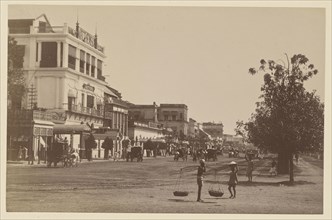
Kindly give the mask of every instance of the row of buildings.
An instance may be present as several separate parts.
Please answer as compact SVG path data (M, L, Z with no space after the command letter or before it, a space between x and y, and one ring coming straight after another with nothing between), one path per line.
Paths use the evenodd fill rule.
M109 136L118 141L129 138L138 141L150 139L162 140L167 136L180 140L185 140L202 136L206 138L221 138L223 134L223 123L207 123L199 124L194 119L188 118L188 107L184 104L163 104L139 105L123 100L120 92L112 87L105 79L104 65L105 57L105 48L99 44L97 34L91 34L82 28L77 21L76 27L70 27L66 23L62 26L52 26L44 14L36 18L30 19L12 19L8 21L8 28L9 36L15 39L23 57L23 64L19 64L24 73L27 90L26 95L19 100L8 99L8 110L7 137L9 150L19 146L32 146L36 157L40 156L39 152L47 150L47 146L51 145L53 135L66 136L75 149L85 149L84 140L92 130L97 130L95 137L98 142L98 150L105 136ZM122 152L121 144L116 143L115 150ZM16 68L10 64L9 68Z

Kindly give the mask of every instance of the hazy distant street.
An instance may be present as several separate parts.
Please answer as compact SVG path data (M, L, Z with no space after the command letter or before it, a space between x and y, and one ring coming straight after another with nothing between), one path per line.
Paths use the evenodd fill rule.
M145 159L142 163L120 161L116 162L110 161L98 161L89 163L85 162L80 164L78 168L46 168L46 166L29 166L13 164L8 164L7 181L7 211L22 212L92 212L111 213L115 212L126 213L243 213L251 214L262 213L268 214L279 213L295 213L299 214L310 213L323 213L323 175L322 162L315 159L308 160L301 157L299 163L295 168L295 186L285 186L279 183L288 180L288 176L269 177L268 172L271 160L265 159L259 161L255 160L254 182L249 184L245 175L246 163L243 158L234 159L219 155L217 162L207 162L207 171L202 193L204 203L196 202L197 191L196 178L196 170L184 173L180 187L190 192L187 197L174 197L173 193L178 175L178 170L183 167L196 164L190 159L186 162L174 162L172 157L161 157ZM229 193L227 189L228 171L227 163L231 160L236 160L239 164L239 184L237 188L237 199L229 199ZM225 195L221 198L210 197L207 192L215 178L214 173L214 167L218 172L217 179L221 178L222 184Z

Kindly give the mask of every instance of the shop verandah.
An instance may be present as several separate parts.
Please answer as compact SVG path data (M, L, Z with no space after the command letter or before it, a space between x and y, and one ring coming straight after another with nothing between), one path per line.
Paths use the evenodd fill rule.
M11 160L15 161L20 160L27 160L33 164L36 159L38 164L42 161L46 162L47 158L47 150L52 143L53 138L53 131L54 123L50 120L52 119L52 115L48 113L36 110L9 110L7 114L7 160Z
M7 116L7 161L22 161L26 160L33 164L42 162L47 163L47 152L52 147L54 140L54 136L56 136L67 141L69 146L80 153L81 159L86 159L86 149L85 142L91 133L95 138L97 144L97 148L93 149L92 156L94 158L104 158L104 149L101 147L104 140L107 137L111 138L114 142L114 149L110 152L112 156L116 150L117 151L122 152L122 146L119 131L112 129L91 129L90 127L84 124L76 125L54 124L52 121L52 114L44 111L38 110L23 109L13 110L9 109Z

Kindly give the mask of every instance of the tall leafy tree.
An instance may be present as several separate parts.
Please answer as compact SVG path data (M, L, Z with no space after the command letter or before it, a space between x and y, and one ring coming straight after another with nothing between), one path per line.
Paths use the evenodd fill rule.
M21 108L21 104L22 98L25 94L26 90L25 84L25 80L22 69L23 65L24 47L25 46L17 45L17 41L13 38L9 37L8 40L8 82L7 80L8 86L8 99L11 100L12 106L12 108Z
M254 75L260 72L264 73L264 83L261 88L262 94L260 97L263 100L257 103L256 111L252 115L248 122L245 123L241 121L238 122L236 132L245 136L247 140L262 149L267 149L278 154L278 169L280 173L290 173L290 182L294 182L293 167L293 155L300 152L311 151L323 151L324 123L324 106L320 101L319 97L315 95L315 91L311 92L307 91L304 87L304 82L318 73L313 64L308 64L309 60L305 55L297 54L292 57L289 61L287 56L288 65L281 65L272 60L265 61L262 58L258 72L255 68L249 68L249 73Z

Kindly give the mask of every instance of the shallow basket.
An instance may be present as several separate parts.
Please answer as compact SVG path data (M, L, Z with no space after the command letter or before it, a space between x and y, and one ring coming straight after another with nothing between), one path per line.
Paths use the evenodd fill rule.
M214 190L210 190L208 191L210 196L217 197L221 197L225 194L223 192Z
M189 192L185 191L174 191L173 194L175 196L180 196L185 197L183 196L188 196Z

